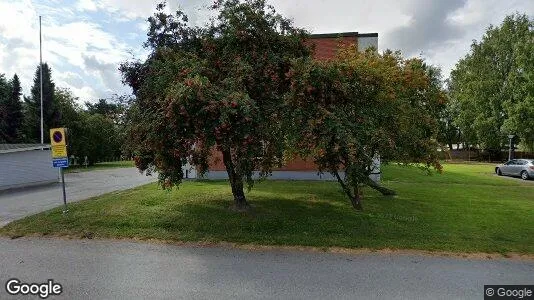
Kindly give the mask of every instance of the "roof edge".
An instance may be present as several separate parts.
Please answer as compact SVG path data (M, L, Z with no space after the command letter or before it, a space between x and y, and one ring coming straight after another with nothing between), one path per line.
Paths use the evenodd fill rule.
M330 38L349 37L378 37L378 33L369 33L349 32L341 32L339 33L330 33L310 34L311 39L312 38Z
M0 154L14 153L19 152L29 151L38 150L47 150L51 148L51 146L46 144L42 144L44 145L35 146L20 148L8 149L4 150L0 150Z
M313 38L330 38L349 37L356 37L358 36L358 32L342 32L340 33L329 33L315 34L311 34L310 37Z
M378 37L378 33L360 33L359 32L358 37Z

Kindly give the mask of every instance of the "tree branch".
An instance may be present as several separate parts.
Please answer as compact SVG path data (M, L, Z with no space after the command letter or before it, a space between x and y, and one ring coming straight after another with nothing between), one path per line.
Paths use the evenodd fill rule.
M372 188L378 191L383 195L389 196L393 196L397 194L396 193L395 191L382 186L375 182L369 178L368 178L365 183Z
M343 190L349 198L354 209L359 210L363 210L359 193L359 189L357 185L354 189L355 191L355 195L353 195L343 180L342 180L337 171L333 171L332 173L336 178L341 186Z

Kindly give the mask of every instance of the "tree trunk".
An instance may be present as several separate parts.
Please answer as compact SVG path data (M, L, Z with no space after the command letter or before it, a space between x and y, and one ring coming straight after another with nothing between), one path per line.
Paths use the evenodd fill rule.
M354 187L354 195L351 199L351 203L354 209L358 210L363 211L363 208L361 202L362 198L361 190L359 186L355 186L357 187Z
M227 171L231 187L232 192L234 199L234 206L233 208L239 211L243 211L248 210L249 206L247 202L245 197L242 177L240 174L237 174L232 160L230 150L222 150L223 157L223 161Z
M368 179L366 183L369 186L374 189L378 191L383 195L390 196L396 195L396 193L395 191L382 186L370 179Z
M337 172L334 172L334 174L339 183L346 194L350 200L352 205L354 209L361 211L363 211L362 201L361 196L359 192L359 188L357 185L354 189L354 195L352 194L350 190L346 185Z
M241 178L233 178L235 179L229 183L231 183L232 191L234 198L234 208L237 210L246 210L250 207L249 206L244 193L243 182Z

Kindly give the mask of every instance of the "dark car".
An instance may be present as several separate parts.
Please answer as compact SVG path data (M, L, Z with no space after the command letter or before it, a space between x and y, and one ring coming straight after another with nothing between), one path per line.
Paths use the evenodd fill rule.
M513 159L505 163L495 166L495 171L497 175L520 176L524 181L530 178L534 178L534 159Z

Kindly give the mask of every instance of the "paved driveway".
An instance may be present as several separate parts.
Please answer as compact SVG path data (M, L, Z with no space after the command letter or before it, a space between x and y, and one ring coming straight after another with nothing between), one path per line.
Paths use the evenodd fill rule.
M118 168L114 169L102 170L95 171L65 174L67 202L73 202L114 191L127 189L155 181L157 179L153 176L146 176L142 174L135 168ZM4 191L0 192L0 226L17 219L62 205L63 201L60 183L43 186L13 190Z
M483 284L534 284L534 261L486 260L390 254L362 254L356 255L273 250L269 251L254 251L220 248L201 248L119 241L93 240L67 240L32 238L24 238L13 240L0 238L0 285L4 286L8 279L15 278L28 283L41 283L51 279L63 285L64 293L60 299L483 299ZM4 287L0 288L0 299L9 299Z
M496 177L501 178L505 180L507 179L509 180L513 180L517 181L521 183L529 184L534 184L534 180L533 178L527 179L529 180L524 180L519 177L507 176L499 176L496 174L492 174Z

